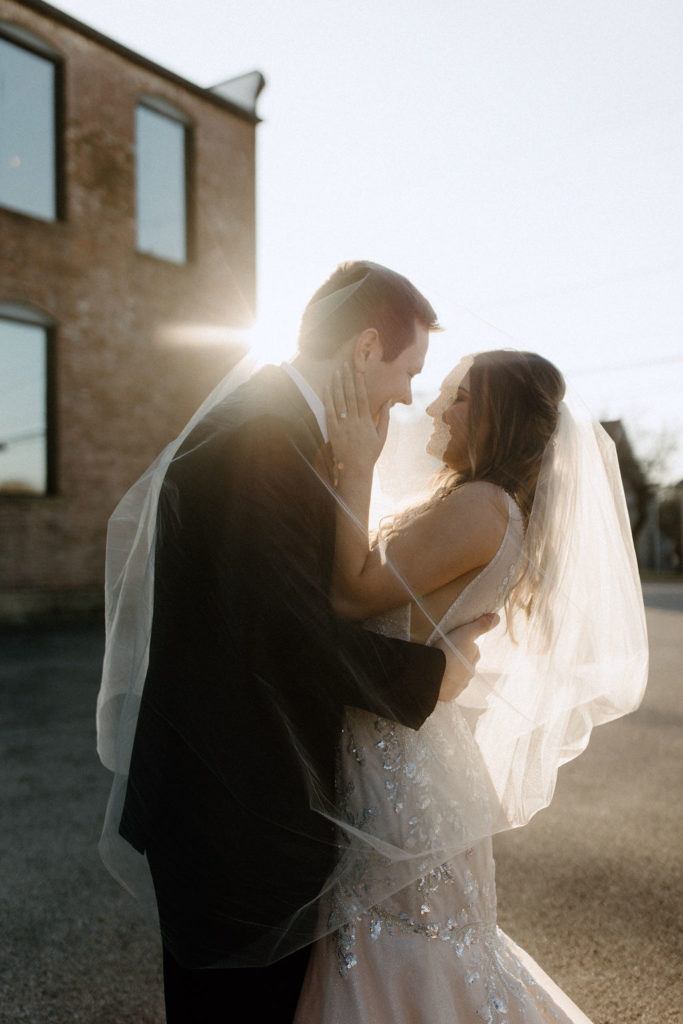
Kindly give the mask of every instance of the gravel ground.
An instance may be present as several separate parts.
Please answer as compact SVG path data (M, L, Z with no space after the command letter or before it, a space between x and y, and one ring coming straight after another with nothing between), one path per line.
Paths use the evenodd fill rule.
M586 754L562 770L554 803L524 830L496 839L501 926L540 963L597 1024L673 1024L681 1021L683 899L681 893L683 774L683 736L680 691L683 638L683 585L647 584L652 654L651 682L644 705L635 715L597 730ZM98 628L80 626L0 635L1 716L0 743L5 771L0 856L3 884L0 977L0 1021L39 1024L160 1024L164 1021L159 941L126 895L102 868L95 848L110 781L95 756L94 715L103 637Z

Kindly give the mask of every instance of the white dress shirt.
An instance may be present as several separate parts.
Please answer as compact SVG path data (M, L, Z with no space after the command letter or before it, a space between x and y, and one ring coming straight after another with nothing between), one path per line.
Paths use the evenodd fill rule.
M295 384L301 393L314 415L318 423L322 435L325 442L329 441L329 436L327 428L326 415L325 409L322 401L302 374L288 362L282 362L281 367Z

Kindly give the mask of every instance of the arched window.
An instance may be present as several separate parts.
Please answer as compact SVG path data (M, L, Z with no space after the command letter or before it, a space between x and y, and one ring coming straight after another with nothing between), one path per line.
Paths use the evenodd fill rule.
M61 61L60 56L48 43L17 25L0 21L0 180L0 205L46 220L56 220L60 215L60 193L59 184L60 142L58 123Z
M52 376L54 321L43 313L30 307L0 302L0 495L42 495L55 493Z
M189 119L173 105L157 97L142 97L136 109L136 178L137 250L179 264L188 262L189 156Z

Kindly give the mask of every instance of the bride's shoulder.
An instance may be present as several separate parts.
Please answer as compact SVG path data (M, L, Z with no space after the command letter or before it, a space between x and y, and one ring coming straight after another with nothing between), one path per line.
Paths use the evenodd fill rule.
M467 544L468 549L480 551L481 559L477 564L486 564L498 549L506 532L510 515L510 504L505 491L496 485L483 481L473 481L458 485L442 497L438 504L432 523L435 535L458 538Z
M461 484L448 493L443 499L446 507L454 514L480 514L497 522L501 520L506 522L509 515L510 505L507 493L499 486L490 482L478 480Z

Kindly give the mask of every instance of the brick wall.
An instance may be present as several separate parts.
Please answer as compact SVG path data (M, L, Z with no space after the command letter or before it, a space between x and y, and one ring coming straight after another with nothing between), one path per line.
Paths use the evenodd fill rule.
M215 341L215 328L247 328L253 320L255 300L254 123L244 118L32 8L9 0L0 0L0 19L18 24L47 40L64 58L65 220L48 223L0 208L0 302L28 304L48 314L57 323L55 381L57 457L57 494L45 497L0 496L0 613L31 606L30 593L42 607L82 602L84 593L100 594L103 577L104 542L107 518L121 495L180 428L200 401L235 359L235 348ZM192 121L194 197L194 260L181 267L135 252L135 108L142 93L171 101Z

